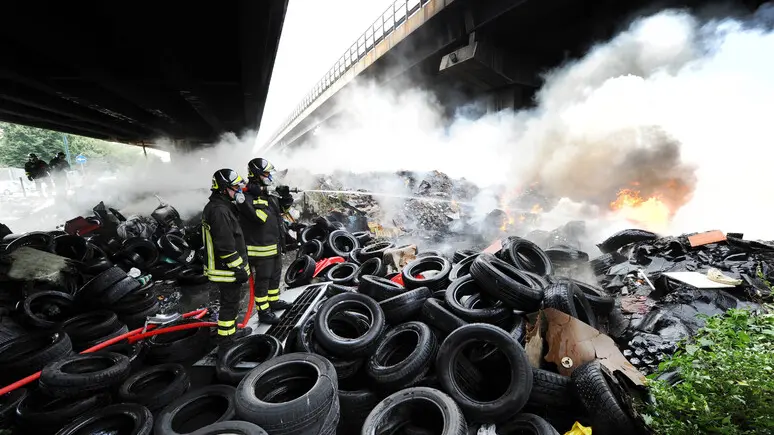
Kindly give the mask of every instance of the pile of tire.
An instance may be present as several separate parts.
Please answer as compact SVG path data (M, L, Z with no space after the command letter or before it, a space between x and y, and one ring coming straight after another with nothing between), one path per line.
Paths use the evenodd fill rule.
M366 231L350 233L345 229L344 225L338 222L333 222L323 217L317 217L313 223L302 230L300 234L301 245L297 252L296 258L287 269L284 279L289 288L297 287L308 284L313 280L317 262L324 258L341 257L344 261L334 265L324 270L318 275L321 280L330 281L337 284L347 285L356 281L356 272L364 261L375 256L381 257L381 250L374 253L366 250L371 246L372 238L371 233ZM388 243L389 247L395 246Z
M638 427L628 411L619 381L598 362L583 363L567 378L547 363L538 368L531 366L524 348L529 315L543 308L555 308L593 326L612 309L612 299L594 286L555 276L548 254L526 240L509 237L496 255L459 250L450 261L434 252L424 253L401 269L402 286L386 274L384 254L392 244L366 242L344 262L356 265L352 278L331 277L326 298L283 345L268 335L251 335L218 350L214 384L193 389L188 367L212 348L207 328L190 329L152 337L134 345L117 344L95 354L73 354L126 331L130 320L141 317L136 310L154 302L149 288L129 282L125 271L115 265L97 274L74 293L47 294L28 301L24 323L32 332L0 344L0 375L6 385L42 369L39 382L1 397L0 425L14 427L18 432L66 435L97 432L143 434L333 434L434 433L460 435L494 423L497 433L555 434L567 431L576 420L600 433L638 433Z
M115 234L97 233L84 236L68 234L63 231L39 232L7 235L0 240L0 254L6 254L24 246L52 253L72 260L82 274L87 279L115 266L127 272L133 268L140 270L143 275L151 275L154 281L166 281L173 280L182 285L196 285L208 282L203 273L203 259L200 226L192 226L182 230L175 228L155 234L152 239L137 237L122 239Z
M158 411L185 393L190 383L183 365L195 362L211 350L209 328L190 329L151 337L133 344L123 341L94 353L77 354L98 344L126 333L131 329L142 328L147 318L159 312L159 301L153 289L153 280L143 284L115 265L95 275L73 293L49 290L35 291L24 298L12 314L14 319L25 331L0 343L0 380L4 386L41 371L38 383L2 396L0 408L0 426L13 426L18 433L69 434L95 427L107 430L114 424L123 431L137 424L135 433L145 433L142 428L153 423L152 411ZM104 407L112 402L120 405Z
M593 326L612 309L613 298L594 286L553 275L553 264L545 252L527 240L509 237L496 255L459 250L451 262L437 255L422 255L401 270L404 286L386 278L381 253L390 248L387 244L363 248L358 255L368 255L346 282L330 279L328 294L335 294L326 299L288 342L283 357L277 343L271 344L269 338L251 338L262 343L262 363L252 371L245 371L239 379L225 377L237 386L237 417L260 425L272 434L279 421L294 421L300 433L327 433L335 418L333 408L339 409L337 434L375 434L400 427L400 433L427 433L462 434L486 424L495 424L498 433L554 434L567 431L576 420L602 433L637 433L637 426L626 410L618 381L600 364L592 361L577 368L570 377L560 375L556 367L548 363L538 368L531 367L524 348L528 315L543 308L555 308ZM303 403L308 413L298 412ZM235 363L230 359L223 364L230 366Z

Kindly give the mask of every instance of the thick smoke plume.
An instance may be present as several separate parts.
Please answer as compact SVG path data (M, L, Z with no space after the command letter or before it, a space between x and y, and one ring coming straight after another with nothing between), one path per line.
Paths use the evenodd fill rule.
M605 214L621 188L637 189L643 197L658 196L675 214L670 232L716 229L747 231L750 236L774 237L764 217L770 209L764 200L773 189L763 183L772 161L768 119L774 111L774 36L765 26L766 6L751 20L722 19L703 22L685 12L668 10L637 21L611 41L592 48L586 56L547 73L533 109L491 114L474 120L460 116L448 123L433 95L420 89L394 89L367 83L353 89L341 105L343 112L333 127L321 126L304 148L276 157L285 166L306 168L314 172L341 170L364 172L404 169L421 171L437 169L455 177L465 177L481 185L504 184L517 188L537 182L546 193L596 207L597 215Z

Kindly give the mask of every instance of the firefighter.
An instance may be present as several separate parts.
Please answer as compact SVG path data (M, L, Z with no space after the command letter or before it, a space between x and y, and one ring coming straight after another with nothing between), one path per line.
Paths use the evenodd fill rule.
M66 159L65 153L60 151L49 163L50 172L56 188L57 196L61 195L66 197L68 179L67 181L67 173L70 169L70 166Z
M242 286L249 278L249 268L246 249L242 230L239 224L234 204L244 200L243 187L243 179L232 169L221 169L214 173L212 179L211 194L202 214L202 234L206 254L205 275L219 287L221 305L218 317L218 340L220 344L249 334L253 331L248 327L237 329L237 319Z
M274 324L279 322L276 311L286 309L291 305L279 298L280 292L279 287L282 268L282 253L285 237L284 223L281 215L294 203L287 186L280 186L276 189L280 197L270 194L268 189L272 184L273 165L264 158L255 158L248 163L248 183L244 202L238 205L240 222L244 231L250 265L254 280L255 305L261 323Z
M35 183L36 189L42 196L47 196L43 190L43 187L46 183L48 178L50 177L48 164L45 161L39 160L36 154L30 153L28 157L28 162L26 162L24 167L26 176L27 176L28 180Z

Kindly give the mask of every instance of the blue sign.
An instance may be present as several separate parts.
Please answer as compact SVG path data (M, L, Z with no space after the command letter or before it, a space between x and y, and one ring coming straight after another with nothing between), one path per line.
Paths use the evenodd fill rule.
M86 157L82 155L78 155L75 159L76 163L81 164L81 165L86 163L87 162L87 158Z

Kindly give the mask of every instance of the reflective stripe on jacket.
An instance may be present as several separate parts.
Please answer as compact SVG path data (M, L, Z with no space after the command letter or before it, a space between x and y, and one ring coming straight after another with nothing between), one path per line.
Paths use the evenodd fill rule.
M202 233L205 250L206 261L204 272L210 281L217 282L235 282L234 269L239 268L249 269L247 262L247 252L242 231L237 218L233 204L220 194L213 193L210 197L210 202L205 206L202 217Z

